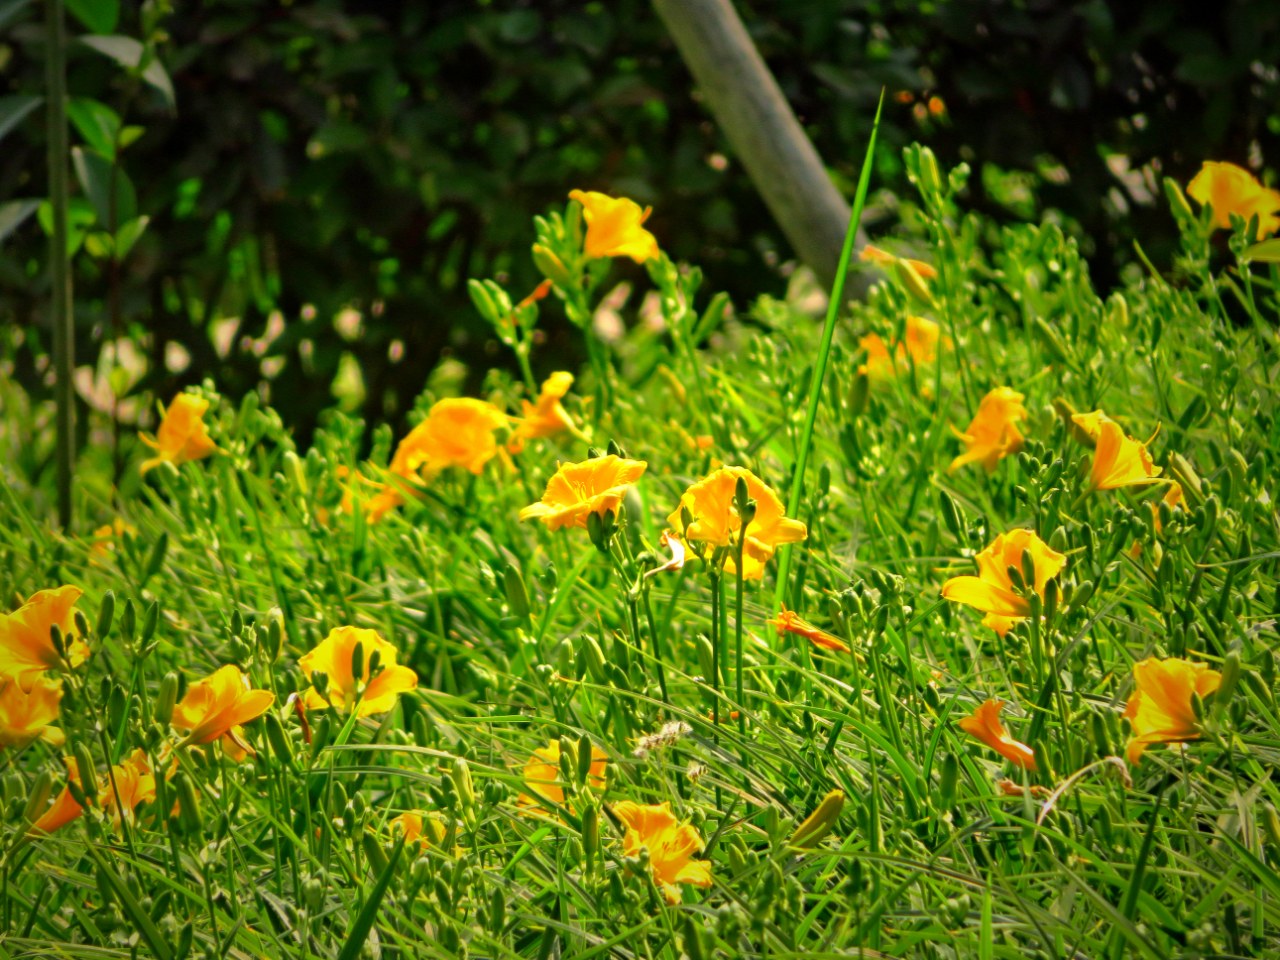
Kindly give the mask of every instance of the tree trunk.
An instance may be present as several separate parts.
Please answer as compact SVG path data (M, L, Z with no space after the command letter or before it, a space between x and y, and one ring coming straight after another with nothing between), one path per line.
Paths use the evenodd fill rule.
M833 283L851 210L832 182L821 161L747 33L730 0L653 0L653 5L669 31L713 115L798 257L811 267L828 288ZM861 296L860 284L852 283L851 292Z

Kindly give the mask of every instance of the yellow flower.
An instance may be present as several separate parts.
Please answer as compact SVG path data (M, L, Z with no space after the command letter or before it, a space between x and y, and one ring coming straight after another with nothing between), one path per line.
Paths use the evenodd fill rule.
M41 677L35 679L28 691L12 678L0 678L0 747L10 748L26 746L38 738L54 746L59 746L66 741L64 733L52 725L58 719L62 688L61 683Z
M586 223L585 254L590 258L627 256L640 263L657 258L660 252L656 238L642 226L652 212L650 207L643 208L628 198L613 198L601 193L572 190L568 196L582 205L584 219Z
M514 452L519 452L525 440L550 437L564 430L576 432L576 426L561 402L575 380L570 372L558 371L545 380L535 403L522 400L522 417L517 424L511 446Z
M722 467L687 489L667 523L685 540L702 544L704 559L709 559L716 547L729 547L725 571L737 573L733 557L742 525L735 501L736 486L739 479L745 480L748 496L756 501L756 513L745 529L743 576L749 580L763 577L764 566L780 545L802 541L808 536L805 523L784 516L784 506L778 495L749 470L742 467ZM685 528L683 515L687 511L692 521Z
M981 462L988 473L994 471L1001 458L1021 451L1024 439L1016 424L1027 416L1023 402L1024 396L1008 387L996 387L985 395L973 419L964 433L956 433L966 444L967 450L952 461L949 470L953 471L971 462Z
M1134 665L1135 690L1128 701L1124 715L1129 720L1133 734L1127 745L1126 754L1130 763L1137 765L1148 746L1155 744L1192 741L1201 737L1193 703L1193 695L1203 698L1218 689L1222 675L1205 664L1178 658L1159 659L1149 658Z
M126 533L136 535L137 531L134 526L117 517L109 524L104 525L94 530L89 548L89 555L92 562L96 564L101 564L112 553L116 550L116 541L120 540Z
M141 749L136 749L123 763L113 766L109 775L105 773L96 777L96 803L109 811L117 828L123 819L133 819L137 807L143 803L155 802L156 795L156 779L149 760ZM69 786L65 786L53 803L28 831L29 835L49 834L80 817L84 809L72 794ZM74 757L64 757L70 783L82 785L81 772Z
M406 846L414 845L421 846L440 843L444 839L445 833L443 825L437 817L418 810L408 811L393 818L387 823L393 835L402 832Z
M983 623L1004 636L1015 623L1030 616L1029 599L1015 591L1008 570L1010 566L1021 572L1024 554L1029 553L1034 562L1035 574L1034 592L1043 599L1046 582L1058 575L1066 565L1066 557L1052 549L1030 530L1016 529L1000 536L975 558L979 572L979 576L962 576L949 579L942 588L942 596L946 599L969 605L986 613Z
M348 711L359 701L358 715L362 717L386 712L394 708L400 694L417 688L417 674L408 667L397 664L398 650L374 630L343 626L332 629L323 641L299 660L299 667L310 680L317 670L327 675L327 686L323 697L313 685L305 694L305 705L311 709L323 709L330 705L339 710ZM361 648L362 677L358 682L353 675L353 660L357 643ZM378 673L370 678L371 661L376 653L378 660Z
M541 500L522 509L520 513L520 520L541 519L551 531L567 527L587 528L587 516L612 511L616 514L625 495L647 469L647 462L625 459L612 454L576 463L562 463L548 482Z
M908 316L904 338L894 344L892 349L879 334L871 333L860 338L859 345L867 354L866 360L859 368L859 372L876 379L892 376L905 367L909 358L918 366L931 364L936 358L939 345L947 346L947 342L942 338L939 326L934 322L923 317Z
M63 586L58 588L39 591L14 613L0 616L0 677L12 677L26 690L30 690L34 680L47 670L78 666L88 658L89 648L76 632L74 615L75 605L82 593L78 587ZM60 659L51 637L52 626L58 626L64 639L66 664Z
M815 646L830 651L845 653L851 652L849 645L834 635L815 626L792 611L783 608L776 617L768 620L768 624L775 627L779 636L789 633L806 638Z
M1238 166L1227 162L1206 161L1188 186L1187 193L1201 204L1210 204L1213 210L1214 226L1223 229L1231 229L1231 214L1236 214L1246 222L1256 215L1259 221L1258 236L1263 237L1275 231L1280 225L1280 192L1264 187L1253 174Z
M860 259L866 262L870 262L887 269L900 262L909 265L922 280L931 280L937 278L937 271L931 264L918 260L898 257L873 245L867 244L860 253Z
M641 805L628 800L613 805L613 812L627 829L623 839L623 856L638 857L642 849L647 849L654 880L669 905L679 903L681 898L678 884L686 884L706 889L712 885L711 863L692 859L705 845L692 824L678 822L667 801L659 805Z
M1003 701L996 699L988 699L975 709L973 715L960 719L959 724L961 729L978 739L1020 768L1032 772L1036 771L1036 763L1033 749L1025 744L1013 739L1007 732L1000 719L1000 714L1005 705Z
M252 688L249 679L237 666L229 664L222 667L206 678L191 684L182 700L174 707L171 723L177 729L187 731L187 743L205 744L222 739L223 747L233 759L240 759L254 751L244 742L242 725L259 717L269 709L276 697L270 691Z
M555 804L563 804L565 800L564 790L560 783L560 745L557 739L548 740L547 746L534 750L523 769L523 778L528 789L538 797ZM594 743L592 749L592 761L588 773L587 786L598 792L605 790L605 770L608 756ZM522 804L536 805L540 802L533 796L522 794L519 799Z
M1146 444L1126 435L1121 427L1100 410L1087 414L1075 414L1072 419L1094 442L1095 448L1090 474L1090 490L1102 490L1158 482L1161 468L1154 466Z
M405 436L398 446L389 468L390 473L395 477L414 478L424 471L433 476L449 466L460 467L478 475L499 450L495 433L509 425L509 418L493 404L473 398L446 398L433 405L426 418Z
M193 394L183 393L176 396L165 412L161 423L154 438L147 434L141 434L142 441L157 452L156 456L141 463L141 472L145 473L167 461L176 466L188 461L206 457L218 449L208 435L206 426L202 419L209 406L209 401Z

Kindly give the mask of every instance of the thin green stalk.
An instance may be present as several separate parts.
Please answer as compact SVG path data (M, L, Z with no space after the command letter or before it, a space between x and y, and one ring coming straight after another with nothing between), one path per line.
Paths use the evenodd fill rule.
M73 414L74 396L72 378L74 335L72 281L68 248L67 210L69 201L65 63L66 45L63 0L46 0L46 60L48 171L52 226L50 245L51 301L51 318L54 334L57 490L59 523L70 534L72 525Z
M864 157L849 223L842 248L841 259L830 296L818 355L811 377L805 425L800 440L788 503L787 515L793 517L798 513L804 490L805 474L822 388L835 330L835 326L843 300L845 282L868 190L884 95L882 91L866 153ZM779 564L774 603L775 614L781 608L786 592L792 546L786 545L779 550Z
M739 714L739 733L745 738L746 734L746 715L744 689L744 652L743 629L744 601L744 550L746 534L746 525L741 528L736 550L735 597L735 649L736 663L735 668L736 692ZM743 765L747 766L748 753L744 752L742 759Z

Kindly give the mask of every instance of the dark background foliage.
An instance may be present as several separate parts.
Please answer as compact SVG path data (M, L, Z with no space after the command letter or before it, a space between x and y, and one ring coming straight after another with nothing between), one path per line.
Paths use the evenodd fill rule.
M537 282L528 254L531 215L561 204L573 186L625 194L656 207L652 227L673 257L698 262L739 303L781 288L787 249L744 173L689 90L689 76L645 0L511 2L463 0L263 3L258 0L212 0L202 4L124 4L110 32L143 38L173 77L174 108L151 83L80 44L71 51L70 92L108 105L143 132L121 153L117 175L131 183L150 227L122 263L81 251L75 256L79 364L96 364L105 342L129 337L150 360L130 392L162 397L207 374L232 396L268 383L272 402L305 439L343 364L363 372L365 415L397 420L443 355L454 354L476 369L501 360L465 294L467 277L497 277L518 297ZM1271 0L1142 3L970 0L791 0L739 4L745 22L838 181L852 182L882 84L890 96L876 185L904 188L898 148L915 139L930 143L944 163L971 163L970 205L1007 219L1038 218L1055 209L1083 240L1099 285L1106 287L1137 241L1158 264L1173 228L1160 203L1157 172L1185 182L1206 157L1275 168L1280 130L1280 5ZM32 217L0 246L0 313L16 375L39 394L47 365L45 237ZM44 85L40 4L4 3L3 94L39 93ZM45 143L40 110L23 118L0 147L0 200L43 195ZM576 364L578 348L549 310L548 342L534 359L549 367ZM891 230L909 208L881 202L876 234ZM72 10L93 10L100 0L78 0ZM73 20L73 33L96 32Z

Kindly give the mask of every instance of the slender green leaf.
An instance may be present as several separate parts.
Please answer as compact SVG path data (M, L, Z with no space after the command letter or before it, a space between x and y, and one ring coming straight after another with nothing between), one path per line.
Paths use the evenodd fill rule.
M108 106L90 98L71 98L67 105L68 117L90 148L112 161L116 159L117 140L122 128L122 121L118 114Z
M4 241L10 234L24 223L39 207L41 201L37 199L17 199L0 204L0 244Z
M94 151L77 147L72 150L73 164L79 181L97 216L99 224L108 228L134 220L137 215L136 193L132 184L125 172L105 157Z
M147 912L138 901L129 888L103 856L91 843L84 848L94 861L101 876L109 887L138 933L147 944L153 954L161 960L168 960L172 955L167 942Z
M1242 257L1245 261L1280 262L1280 237L1276 237L1252 245L1244 250Z
M129 70L136 70L142 65L146 50L142 43L133 38L119 35L88 35L80 38L81 42L92 49L108 57ZM172 81L164 67L157 58L152 57L142 69L141 75L144 80L162 94L168 107L172 109L175 105L176 99Z
M354 923L348 932L347 938L337 960L356 960L364 947L403 851L405 840L402 834L396 844L385 868L372 888L368 893L363 906Z
M73 15L91 32L99 34L109 34L116 29L119 20L120 8L119 0L65 0L67 9Z
M31 95L12 95L0 97L0 141L27 116L39 106L43 101L42 97Z

